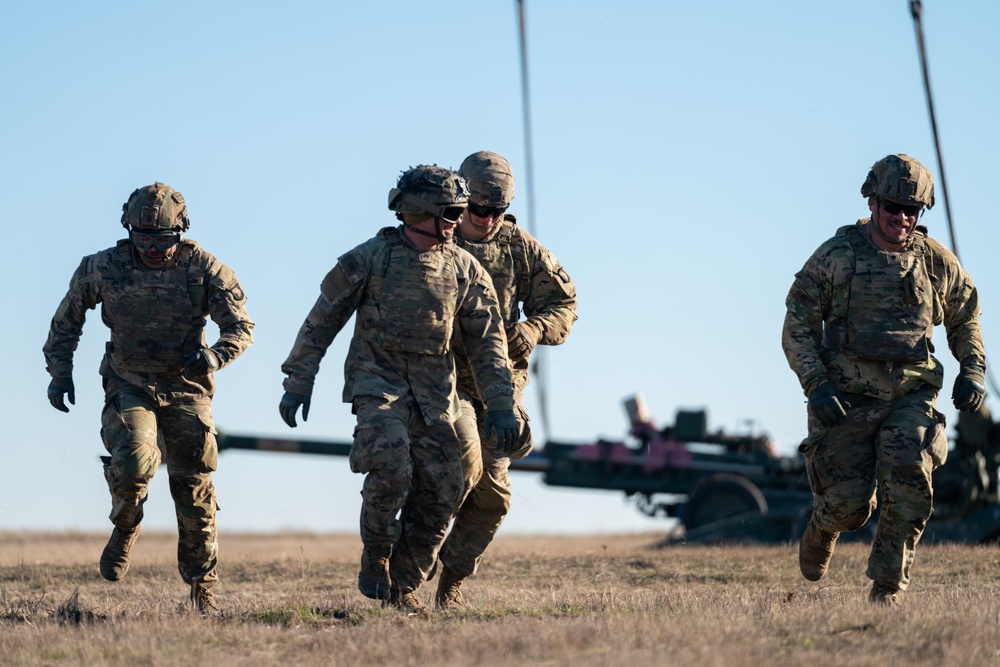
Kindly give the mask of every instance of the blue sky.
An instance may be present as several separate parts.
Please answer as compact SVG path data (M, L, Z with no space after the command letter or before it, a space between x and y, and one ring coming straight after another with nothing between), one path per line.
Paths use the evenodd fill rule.
M547 351L551 436L563 442L623 437L627 428L621 399L640 391L658 420L669 423L678 408L707 408L711 428L766 431L790 454L805 433L804 399L779 347L784 298L794 273L821 241L868 212L858 190L872 162L891 152L912 154L938 174L908 2L847 0L836 3L710 1L556 2L526 0L534 140L535 220L528 220L515 1L441 2L5 3L0 12L0 213L7 245L2 271L4 463L0 497L0 528L106 530L110 505L100 466L99 415L103 399L97 369L108 332L93 312L76 357L77 404L67 416L48 406L42 347L51 317L80 258L121 239L120 206L134 188L159 179L184 193L193 223L189 235L235 270L248 294L257 344L219 376L215 413L218 428L232 432L349 440L355 421L340 397L347 334L335 341L321 370L309 422L292 432L280 421L281 363L335 258L394 221L385 200L400 171L422 162L455 167L472 151L487 149L506 155L520 178L512 210L556 254L578 285L580 318L566 345ZM1000 272L993 258L998 234L992 204L1000 152L999 3L924 1L924 25L960 257L981 290L987 348L1000 344L994 314L1000 305ZM222 530L356 531L362 478L349 472L346 459L226 452L216 476ZM664 523L643 518L614 493L547 489L534 474L516 474L514 504L505 532L574 532L660 529ZM175 524L163 469L146 504L147 527L170 529ZM949 244L943 204L924 217L933 235ZM938 331L938 349L948 368L946 399L956 368ZM528 408L537 416L537 383L528 388ZM947 399L939 405L952 420L955 413Z

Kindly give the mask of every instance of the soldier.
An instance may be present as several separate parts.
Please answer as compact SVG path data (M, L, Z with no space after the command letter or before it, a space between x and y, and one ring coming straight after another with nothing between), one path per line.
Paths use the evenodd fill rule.
M980 331L977 290L953 253L928 236L926 227L916 225L923 211L935 203L931 173L915 159L901 154L887 156L874 164L861 188L872 216L841 228L815 252L796 276L787 298L782 341L785 354L808 399L808 435L799 448L806 460L808 477L814 496L812 515L800 544L799 559L802 576L815 582L825 575L840 532L861 529L876 507L876 482L881 491L882 507L866 573L873 581L868 600L878 605L897 606L908 585L916 547L932 510L932 470L945 462L948 452L944 417L936 408L935 399L943 383L943 366L933 355L932 327L944 323L950 350L961 366L951 395L956 409L975 412L985 400L985 353Z
M463 407L456 428L462 443L466 494L439 555L442 569L436 596L439 608L462 609L464 604L460 586L474 572L511 506L511 488L508 472L511 460L523 457L531 451L532 441L529 420L523 404L523 392L528 383L529 356L536 345L558 345L565 341L576 318L577 299L574 284L554 256L533 237L517 226L515 216L505 213L514 196L514 179L509 161L494 152L480 151L465 158L458 172L468 181L471 192L469 206L457 231L458 244L477 258L488 272L497 291L513 369L518 436L512 450L487 433L483 398L476 386L474 374L465 354L458 354L459 397ZM456 348L461 349L461 341L456 339ZM526 318L521 320L521 305Z
M73 355L82 332L87 311L101 304L102 319L112 332L100 367L105 393L101 435L110 457L102 457L112 500L111 521L115 527L100 559L101 576L110 581L122 580L129 568L130 552L138 536L150 480L164 458L179 526L178 559L180 575L191 588L191 603L202 613L217 611L212 588L217 582L218 551L216 521L217 502L211 476L217 465L217 447L210 403L215 390L214 373L227 365L251 345L253 324L245 309L246 296L232 270L182 234L191 226L183 196L160 182L134 190L124 205L121 221L130 236L110 248L84 258L71 279L69 290L56 311L44 349L50 380L48 399L55 409L68 413L65 397L74 405ZM207 315L220 327L219 341L207 348L204 332Z
M432 567L463 488L461 448L453 423L459 414L451 331L460 330L486 404L485 428L510 447L517 433L510 366L495 292L489 277L476 260L451 241L468 200L466 182L449 169L422 165L404 172L389 194L389 205L403 225L384 228L373 238L341 256L322 282L320 295L301 328L291 353L282 366L285 392L279 407L283 420L293 428L300 405L306 420L315 377L327 348L351 316L356 313L354 334L345 366L344 402L351 402L358 422L349 459L352 471L367 474L363 484L360 530L364 546L358 580L360 593L412 613L425 608L415 594Z

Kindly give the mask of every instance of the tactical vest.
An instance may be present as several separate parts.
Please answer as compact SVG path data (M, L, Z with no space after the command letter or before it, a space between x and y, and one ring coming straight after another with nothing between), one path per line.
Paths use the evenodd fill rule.
M905 252L879 251L870 244L859 227L850 227L845 234L855 253L854 273L850 285L850 298L843 329L828 327L826 334L828 348L839 349L860 360L927 363L931 352L930 342L934 323L934 291L925 261L925 242L922 233L915 236L912 248Z
M406 245L397 228L384 228L378 235L388 242L381 254L379 265L369 278L367 289L368 299L357 310L355 334L388 351L441 356L449 352L454 320L458 307L459 279L456 268L454 246L445 245L434 251L419 252Z
M204 277L191 275L190 264L197 243L182 239L173 267L162 270L148 270L136 266L133 260L131 243L127 240L119 242L111 254L109 267L102 277L102 319L112 332L108 350L116 366L123 371L150 373L181 372L185 355L202 346L207 310Z
M528 294L530 286L530 277L524 244L513 216L505 215L495 235L487 241L477 242L459 238L460 246L474 256L480 262L491 277L498 299L505 328L520 320L520 310L519 303L524 300L518 296Z

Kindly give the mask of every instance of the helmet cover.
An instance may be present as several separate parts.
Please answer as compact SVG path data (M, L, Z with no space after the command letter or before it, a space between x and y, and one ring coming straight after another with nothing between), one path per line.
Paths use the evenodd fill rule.
M465 180L454 171L434 165L419 165L404 172L398 180L396 187L389 191L388 208L400 214L421 214L430 213L436 216L440 214L443 209L451 207L464 207L468 204L469 191Z
M122 206L123 212L121 219L123 227L151 233L185 232L190 226L184 198L178 191L160 182L136 189Z
M498 207L507 207L514 197L514 177L509 162L499 154L488 151L479 151L468 156L461 165L458 172L468 183L470 191L470 203L483 206Z
M892 154L876 162L869 172L861 188L861 195L870 198L882 198L901 204L919 204L931 209L934 203L934 190L933 181L929 170L917 160L904 154Z

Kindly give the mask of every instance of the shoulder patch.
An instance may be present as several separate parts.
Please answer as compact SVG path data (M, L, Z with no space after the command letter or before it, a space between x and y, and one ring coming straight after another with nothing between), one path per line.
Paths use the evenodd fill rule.
M363 279L367 271L363 256L360 249L356 248L338 258L338 261L344 274L352 284L358 282Z
M235 274L230 268L220 262L217 264L218 270L209 279L209 284L213 287L222 290L230 290L233 285L237 285Z

